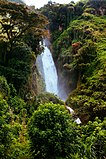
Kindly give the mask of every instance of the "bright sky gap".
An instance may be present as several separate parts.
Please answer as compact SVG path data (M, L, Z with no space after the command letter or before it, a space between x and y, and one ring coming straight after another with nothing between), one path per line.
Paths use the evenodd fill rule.
M30 5L34 5L36 9L37 8L40 8L44 6L44 5L48 3L49 0L42 0L44 1L38 0L23 0L26 4L30 6ZM71 0L54 0L51 2L55 2L61 4L67 4L71 2ZM79 0L74 0L72 1L76 2Z

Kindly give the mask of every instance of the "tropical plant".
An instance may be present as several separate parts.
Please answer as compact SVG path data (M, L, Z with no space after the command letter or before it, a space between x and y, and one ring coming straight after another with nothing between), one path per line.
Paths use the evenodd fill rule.
M31 149L34 155L34 158L44 158L49 159L51 158L56 159L57 157L61 157L66 158L64 157L68 156L69 152L73 154L74 152L74 145L77 139L77 136L75 128L75 124L76 123L72 122L71 116L68 113L64 106L57 104L48 103L46 104L47 103L39 105L38 109L34 112L28 124L29 135L31 142Z

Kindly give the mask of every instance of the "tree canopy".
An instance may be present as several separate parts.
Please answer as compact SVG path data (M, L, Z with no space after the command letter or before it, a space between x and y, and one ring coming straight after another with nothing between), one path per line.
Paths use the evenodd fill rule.
M26 6L22 4L18 4L4 1L0 1L0 16L1 14L0 20L1 30L0 28L1 34L1 36L12 45L14 43L21 38L22 38L23 34L24 36L27 30L27 32L32 29L34 33L35 32L40 35L42 34L44 30L43 30L45 26L47 23L47 21L44 16L39 14L36 12L31 10L31 8Z
M29 134L31 142L31 148L34 154L34 158L41 158L48 159L52 158L55 159L58 157L64 157L68 156L69 151L71 151L71 153L74 153L74 143L76 142L77 138L76 130L75 130L74 126L75 126L70 115L68 113L64 106L58 104L46 103L41 105L40 105L36 111L35 111L30 120L28 126Z

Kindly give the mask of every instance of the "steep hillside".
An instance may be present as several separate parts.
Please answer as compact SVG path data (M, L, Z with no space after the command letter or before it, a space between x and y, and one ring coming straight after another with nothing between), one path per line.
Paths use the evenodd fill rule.
M82 120L83 121L85 122L89 120L92 120L97 116L102 119L105 117L106 113L106 82L105 84L106 76L106 53L105 49L106 45L106 21L104 17L98 17L94 15L85 12L76 20L70 23L70 25L67 30L64 31L60 36L54 43L54 59L58 59L58 63L61 63L62 68L68 70L71 74L71 71L77 71L77 87L70 95L66 102L66 103L76 111Z
M104 118L106 114L106 21L105 17L98 17L88 13L88 9L83 15L84 8L86 4L85 1L78 2L77 4L71 3L67 5L56 4L49 1L48 5L43 8L47 7L50 9L48 13L51 26L48 25L47 17L45 17L33 8L22 5L23 4L12 3L5 0L0 0L0 159L106 159L106 118ZM38 89L40 92L42 82L36 68L35 62L37 55L42 52L43 48L40 44L44 37L47 36L48 30L45 31L45 26L50 29L53 38L52 39L54 50L53 54L55 59L62 70L64 69L69 77L73 74L75 79L73 81L76 85L73 92L69 96L69 97L65 103L52 94L48 93L43 93L39 94ZM75 109L76 113L70 114L67 109L67 105ZM76 123L76 114L78 114L82 121L80 124ZM72 85L70 77L67 82ZM52 31L52 24L55 29ZM89 122L84 125L85 122Z
M85 10L90 13L97 15L102 16L106 15L106 0L88 0L85 6Z
M46 16L47 16L50 22L48 27L50 30L52 34L51 39L52 41L56 40L65 29L67 29L67 28L72 20L77 18L78 17L82 14L84 9L85 4L84 0L83 2L79 2L75 4L73 1L68 4L61 4L53 2L49 3L40 9L41 13L42 13Z

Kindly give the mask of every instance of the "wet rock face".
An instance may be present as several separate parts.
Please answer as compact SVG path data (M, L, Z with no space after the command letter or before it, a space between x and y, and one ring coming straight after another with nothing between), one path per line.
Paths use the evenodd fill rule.
M63 68L57 64L58 79L58 85L59 93L59 97L64 100L66 100L68 96L72 91L73 90L77 87L77 74L74 70L74 72L67 69L68 68Z

